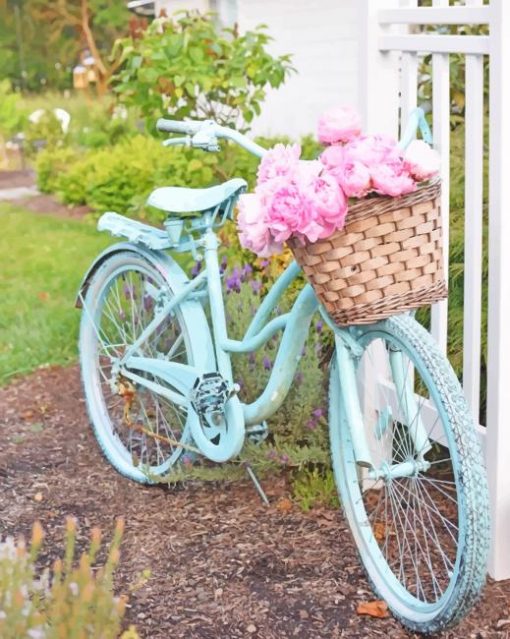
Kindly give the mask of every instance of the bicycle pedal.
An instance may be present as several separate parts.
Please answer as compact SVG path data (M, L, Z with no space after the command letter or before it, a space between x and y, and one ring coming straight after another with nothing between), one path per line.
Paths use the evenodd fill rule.
M259 444L263 442L267 438L269 431L267 423L264 420L262 423L250 426L246 428L246 435L250 442L255 444Z
M227 381L217 371L204 374L196 379L190 397L193 407L202 420L210 421L206 419L209 416L213 423L217 422L220 416L224 414L225 405L228 400L237 390L235 387L231 387Z

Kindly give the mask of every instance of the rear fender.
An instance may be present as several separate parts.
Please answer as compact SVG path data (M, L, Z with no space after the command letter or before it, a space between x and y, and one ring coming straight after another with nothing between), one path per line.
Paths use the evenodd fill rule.
M168 281L171 288L174 293L178 292L189 280L186 274L173 258L163 251L152 250L131 242L123 242L112 245L98 255L85 274L80 284L75 304L75 308L82 308L82 300L86 296L92 277L105 261L115 254L122 252L131 252L145 259ZM205 372L216 371L216 364L210 329L201 303L195 300L186 300L179 305L184 322L192 333L196 353L200 355L200 362L194 362L195 366Z
M82 299L86 295L91 279L100 266L111 256L117 253L129 251L139 255L145 259L165 277L171 283L172 287L175 291L179 290L188 280L186 275L179 265L167 254L162 251L152 250L130 242L117 243L107 248L99 254L90 266L84 276L80 284L75 302L75 308L82 308Z

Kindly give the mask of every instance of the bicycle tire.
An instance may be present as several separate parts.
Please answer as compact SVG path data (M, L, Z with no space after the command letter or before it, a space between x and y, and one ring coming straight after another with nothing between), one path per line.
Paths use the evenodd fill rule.
M412 366L413 393L428 391L428 405L424 399L415 412L421 414L433 401L447 440L435 440L432 452L448 450L452 468L437 479L438 468L446 469L446 459L433 460L428 470L419 473L404 486L404 478L388 478L372 483L373 488L366 488L367 473L356 467L349 418L345 409L344 389L337 362L333 359L330 376L330 438L334 475L346 519L351 529L362 562L374 589L401 622L412 631L429 634L453 626L465 616L476 600L485 581L490 529L487 481L478 436L454 371L427 331L410 316L394 316L388 320L360 329L358 341L365 355L372 343L386 341L394 349L400 349ZM402 418L393 417L390 406L388 422L394 419L383 450L392 457L391 463L401 463L405 455L412 454L411 431ZM376 433L375 440L381 441L389 431L380 426L384 408L378 412L363 412L364 426ZM457 531L455 535L453 519L448 524L439 518L454 509L450 502L454 485L457 497ZM455 561L440 556L440 535L454 549ZM382 386L388 395L383 401L395 403L399 396L396 383ZM410 541L399 544L398 526L405 534L414 535L415 559ZM408 499L404 520L389 517L386 511L397 512ZM428 580L433 586L418 585L419 571L432 574ZM416 593L412 579L405 575L411 560L416 577ZM395 444L395 432L410 445L405 452L402 442ZM437 533L434 521L440 522L449 533ZM361 411L363 388L358 379L358 399ZM439 558L444 562L444 575L434 575L440 566ZM397 576L394 556L400 552L400 565ZM362 378L363 368L358 361L356 372ZM426 496L419 481L430 489ZM407 523L414 512L414 527ZM456 547L448 538L457 536ZM416 518L416 510L421 513L421 524ZM392 546L398 545L397 553L389 551ZM434 545L439 546L429 551L427 544ZM426 507L432 515L423 516ZM448 570L448 561L452 562L453 570ZM380 513L383 501L385 513ZM412 500L414 511L409 511ZM409 488L413 480L416 487ZM424 548L430 552L427 558Z

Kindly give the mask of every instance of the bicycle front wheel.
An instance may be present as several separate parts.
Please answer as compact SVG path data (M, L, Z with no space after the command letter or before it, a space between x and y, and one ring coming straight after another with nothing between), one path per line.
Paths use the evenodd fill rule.
M489 522L487 486L478 437L454 372L426 330L409 316L398 316L361 329L358 340L362 352L360 358L352 360L356 378L357 402L374 466L372 470L356 464L353 429L360 424L346 408L342 375L335 360L332 366L330 384L330 434L334 472L343 507L362 561L375 590L401 622L414 631L431 633L455 624L465 615L476 599L485 581L489 536Z

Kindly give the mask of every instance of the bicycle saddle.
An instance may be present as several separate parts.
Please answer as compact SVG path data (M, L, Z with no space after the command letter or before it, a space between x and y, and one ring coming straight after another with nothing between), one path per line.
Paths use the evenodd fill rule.
M164 211L177 214L181 213L200 212L204 212L213 209L219 205L233 197L238 195L244 191L247 185L246 181L240 178L234 178L222 184L206 188L168 187L163 187L155 189L148 198L147 204Z

